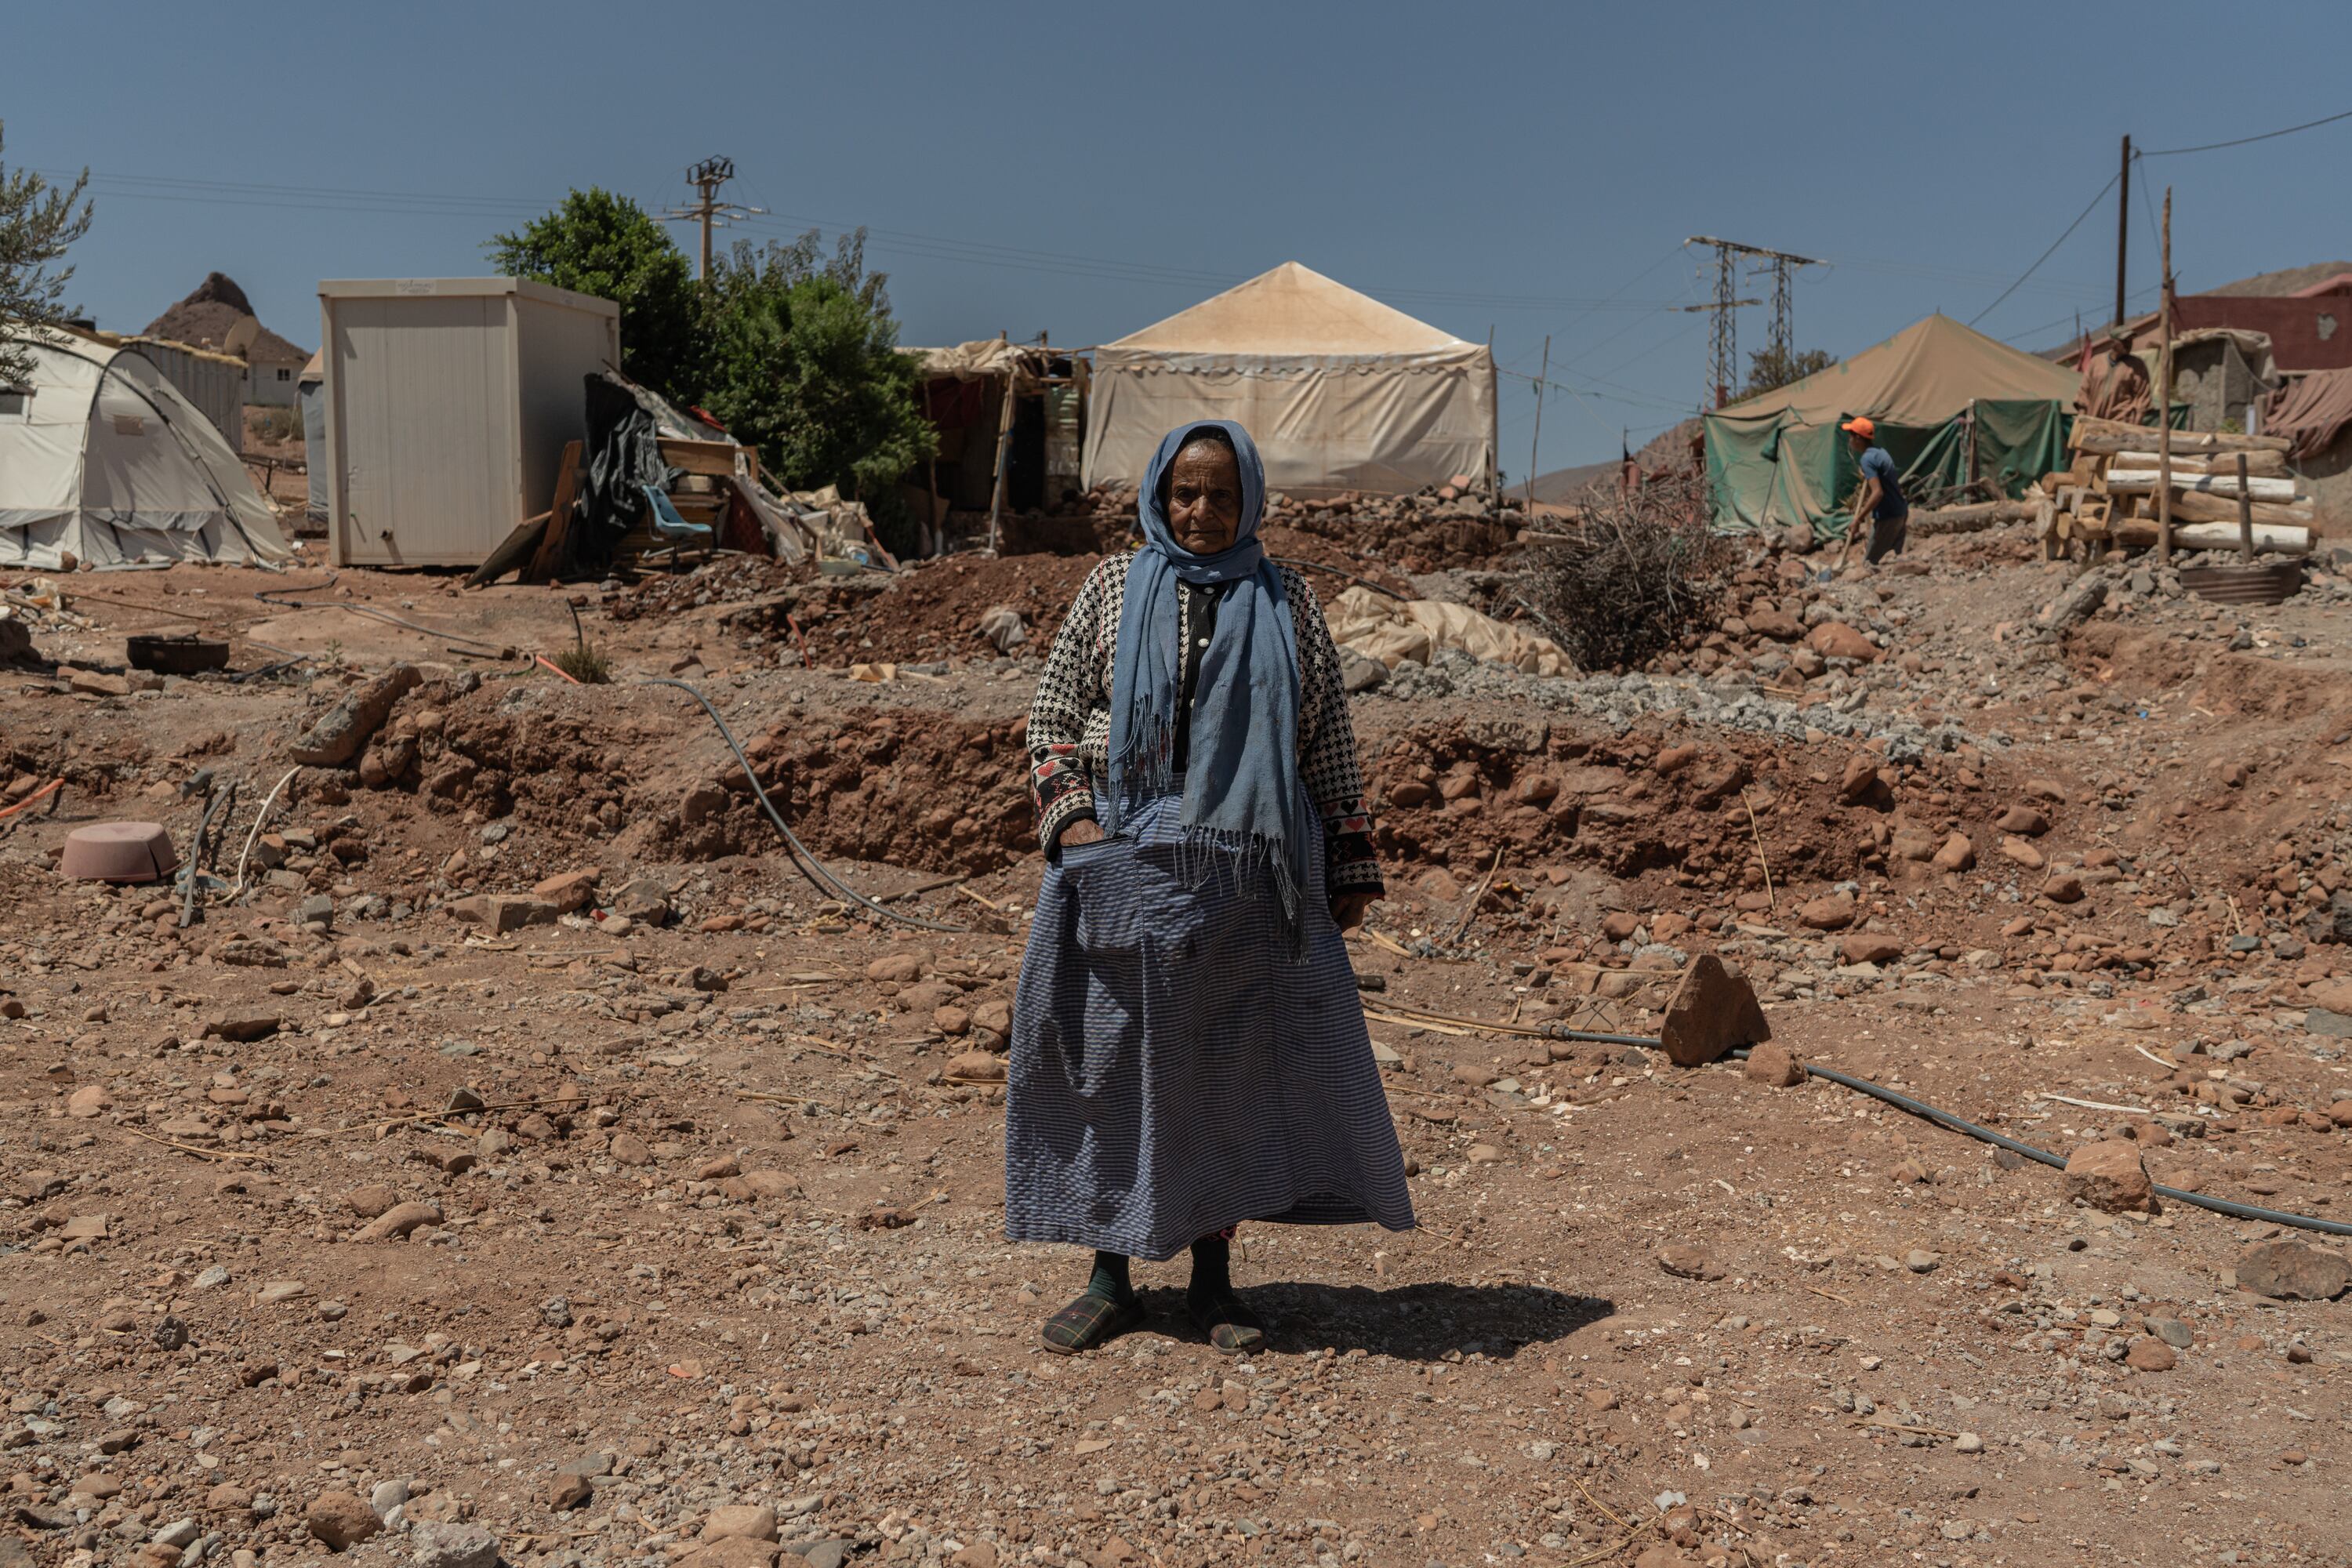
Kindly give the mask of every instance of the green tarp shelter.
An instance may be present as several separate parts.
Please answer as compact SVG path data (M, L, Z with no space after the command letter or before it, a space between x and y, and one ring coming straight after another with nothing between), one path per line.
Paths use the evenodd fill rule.
M2012 499L2045 472L2066 467L2065 438L2078 378L2074 370L2008 347L1938 313L1812 376L1705 416L1704 426L1715 525L1719 531L1745 532L1805 523L1822 539L1842 538L1859 469L1838 425L1858 415L1874 419L1879 442L1897 461L1906 494L1986 480Z

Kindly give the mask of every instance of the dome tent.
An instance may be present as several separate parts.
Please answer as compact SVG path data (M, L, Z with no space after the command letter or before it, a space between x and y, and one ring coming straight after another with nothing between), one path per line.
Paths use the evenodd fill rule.
M26 384L0 387L0 565L58 571L68 555L96 568L114 568L191 561L218 563L277 562L290 555L271 510L213 424L136 348L111 346L58 331L26 340L34 368Z

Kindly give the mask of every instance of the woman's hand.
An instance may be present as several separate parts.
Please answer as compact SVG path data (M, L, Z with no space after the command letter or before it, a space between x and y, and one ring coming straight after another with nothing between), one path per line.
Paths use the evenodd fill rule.
M1097 821L1090 816L1075 819L1064 826L1057 837L1056 848L1087 845L1100 841L1105 836Z
M1378 893L1367 890L1334 894L1330 900L1330 912L1335 924L1343 931L1351 931L1360 926L1370 909L1381 897Z

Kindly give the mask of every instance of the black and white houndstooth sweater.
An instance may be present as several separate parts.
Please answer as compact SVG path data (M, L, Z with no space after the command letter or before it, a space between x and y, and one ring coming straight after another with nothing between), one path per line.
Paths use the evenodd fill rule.
M1103 559L1082 584L1057 635L1031 708L1028 738L1040 843L1050 847L1067 822L1092 815L1093 791L1107 788L1111 695L1117 641L1130 552ZM1300 775L1325 824L1327 885L1331 891L1380 891L1383 883L1373 847L1360 763L1335 646L1317 595L1300 573L1280 566L1291 609L1301 668L1298 745ZM1180 637L1189 647L1190 595L1181 599Z

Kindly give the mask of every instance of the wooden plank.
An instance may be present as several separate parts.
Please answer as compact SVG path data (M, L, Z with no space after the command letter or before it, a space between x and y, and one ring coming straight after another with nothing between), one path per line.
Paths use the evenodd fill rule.
M734 475L737 452L744 450L731 442L659 437L656 444L665 461L688 473L712 478L725 479Z
M548 515L541 513L520 524L465 581L465 587L488 586L508 573L522 568L532 558L548 522Z
M2234 522L2237 517L2237 503L2234 498L2193 492L2176 492L2174 510L2175 517L2190 522ZM2260 523L2311 526L2316 520L2315 503L2308 500L2292 502L2252 501L2252 521Z
M2277 452L2186 454L2175 452L2171 458L2176 473L2235 473L2234 462L2244 460L2247 473L2259 477L2281 477L2289 474L2285 454ZM2158 455L2152 450L2131 450L2113 454L2113 467L2127 469L2153 469L2158 466Z
M2155 441L2158 432L2154 427L2084 416L2077 418L2068 439L2071 449L2105 454L2147 450ZM2169 442L2174 455L2244 451L2288 451L2291 443L2284 437L2251 436L2227 432L2172 431Z
M2171 528L2173 548L2179 551L2239 550L2242 539L2235 522L2188 523L2175 520ZM2312 542L2310 530L2291 525L2251 524L2252 547L2261 552L2307 554ZM2153 548L2158 542L2158 525L2150 520L2131 520L2119 523L2113 531L2117 542L2137 548Z
M583 441L567 442L562 458L546 529L523 580L527 582L547 583L562 561L569 522L577 497L581 464L584 448Z
M2174 470L2169 488L2174 491L2232 497L2240 492L2234 474L2194 474ZM2116 468L2106 474L2106 487L2110 493L2156 492L2161 470ZM2246 493L2253 500L2281 502L2297 500L2297 481L2291 478L2251 478L2245 480Z

